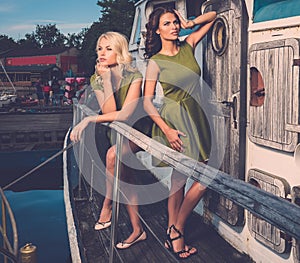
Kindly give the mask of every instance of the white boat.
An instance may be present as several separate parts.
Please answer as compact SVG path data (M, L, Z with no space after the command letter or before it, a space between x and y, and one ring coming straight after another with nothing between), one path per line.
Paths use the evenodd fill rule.
M0 108L1 108L6 105L9 105L16 102L17 97L16 92L16 87L15 89L14 85L6 71L4 66L1 60L0 59L1 66L6 76L10 83L13 90L12 92L3 91L0 95Z
M210 88L210 103L218 109L213 112L213 127L217 144L215 156L219 163L218 168L222 177L211 178L210 189L194 211L219 233L221 237L243 254L248 255L254 262L267 263L300 263L300 234L294 229L299 229L300 215L300 118L299 114L300 74L300 9L299 0L210 0L206 1L184 0L173 1L167 0L141 0L136 3L135 15L130 42L130 50L140 71L145 74L147 62L143 57L144 49L145 24L151 11L158 6L166 6L177 9L188 19L208 10L217 10L217 18L210 33L200 42L195 51L196 57L202 69L202 83ZM190 169L189 162L177 153L173 155L149 139L136 135L128 126L123 133L146 151L138 153L139 160L168 188L170 182L171 167L158 168L152 166L151 155L156 153L181 171ZM78 151L78 162L80 177L84 172L85 164L90 177L87 199L93 199L94 180L99 180L98 161L88 159L93 145L86 145L82 141ZM163 254L155 245L156 240L151 240L149 247L155 246L155 255L149 256L150 248L145 250L136 248L134 252L144 251L140 262L169 262L154 257ZM70 239L75 248L79 248L74 239L81 237L76 226L80 224L71 220ZM238 262L224 259L213 261L208 260L210 254L216 253L213 249L206 252L200 248L199 254L203 254L203 262ZM84 107L80 106L74 110L78 122L81 115L90 114L89 110L80 112ZM158 106L162 100L162 91L157 87ZM112 229L110 252L113 256L114 234ZM196 163L190 174L198 172ZM181 39L185 39L187 31L182 31ZM191 257L188 262L200 262L195 258ZM189 179L186 188L190 186L193 181ZM79 191L78 201L83 202ZM123 222L122 231L127 224ZM71 168L75 161L71 159ZM82 247L86 244L80 240ZM199 176L200 181L206 178ZM103 243L110 242L105 238ZM208 243L209 237L205 237Z
M299 0L272 1L254 0L215 0L201 1L189 0L167 1L162 0L156 1L141 0L136 5L136 12L130 42L130 49L140 70L144 72L147 62L143 59L145 27L149 13L157 6L167 6L178 10L188 19L200 13L200 9L204 12L214 9L217 13L217 18L210 33L197 47L195 53L203 73L203 80L211 89L213 98L211 102L222 108L222 114L213 116L214 127L217 132L217 138L220 162L219 169L227 174L272 193L290 202L300 205L300 118L299 114L300 106L299 96L300 92L300 9ZM249 212L228 199L211 191L195 210L214 226L221 236L240 251L248 255L256 262L266 263L275 262L300 263L300 241L288 235L273 225ZM170 171L156 169L155 174L160 179L165 178ZM145 165L150 163L148 154L144 153Z
M9 105L16 102L17 97L18 96L14 94L10 94L4 93L5 94L1 94L0 97L0 108L4 107L5 105Z

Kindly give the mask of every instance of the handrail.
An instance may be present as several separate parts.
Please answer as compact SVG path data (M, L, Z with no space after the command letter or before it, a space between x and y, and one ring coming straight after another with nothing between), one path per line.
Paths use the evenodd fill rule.
M296 238L300 240L300 207L281 198L256 187L239 179L237 179L221 171L197 161L187 156L159 143L124 123L115 121L109 124L105 124L133 142L142 149L194 180L202 183L212 190L215 191L268 222ZM96 113L85 105L74 102L74 106L81 110L86 115L96 115Z
M2 224L4 224L0 226L0 230L3 238L3 248L0 248L0 252L4 257L5 261L3 262L7 262L6 258L8 258L13 262L17 263L18 261L18 235L17 230L16 223L12 210L6 197L1 187L0 188L0 193L2 201ZM13 235L13 247L12 247L8 238L6 234L6 214L5 212L7 209L9 217L10 218Z

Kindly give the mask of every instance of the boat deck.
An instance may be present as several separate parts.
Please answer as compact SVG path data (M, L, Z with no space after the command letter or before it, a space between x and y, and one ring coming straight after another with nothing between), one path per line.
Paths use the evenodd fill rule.
M147 234L147 239L134 245L128 249L122 250L115 250L116 254L114 258L114 262L140 262L177 262L178 260L166 249L163 246L166 237L167 219L167 199L162 201L147 205L140 206L140 214L147 225L151 227L151 232L145 227ZM80 231L81 246L86 262L109 262L109 253L111 228L99 231L94 231L94 225L98 217L103 199L103 196L95 191L92 194L92 198L90 198L90 189L88 184L83 182L80 194L80 199L76 198L73 205L76 209L77 213L75 221ZM200 215L193 213L188 220L186 227L186 243L191 244L198 249L198 253L187 259L183 262L211 263L218 262L242 263L254 262L247 256L240 253L230 245L210 226L204 223ZM124 205L120 205L119 219L117 227L117 241L125 239L131 233L131 225ZM150 172L145 172L145 176L140 176L149 183L156 180ZM78 198L78 188L74 188L73 195ZM165 187L161 186L161 191L168 191ZM159 241L154 237L158 237Z

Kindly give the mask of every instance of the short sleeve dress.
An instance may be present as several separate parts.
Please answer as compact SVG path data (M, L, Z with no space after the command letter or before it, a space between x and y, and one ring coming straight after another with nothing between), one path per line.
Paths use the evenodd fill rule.
M150 58L159 66L159 73L158 80L162 87L164 95L164 101L160 111L160 115L169 126L186 134L187 135L181 137L184 148L184 154L198 161L207 161L211 150L211 133L208 120L205 113L200 104L200 77L201 73L200 68L194 56L192 47L184 41L180 43L179 52L173 56L169 56L157 53ZM157 125L153 123L152 134L153 138L170 147L171 147L165 135ZM163 166L162 162L155 165Z
M136 108L134 112L126 122L128 125L133 127L148 136L150 136L151 132L151 128L153 124L152 120L150 118L144 110L142 100L142 98L138 103ZM114 96L116 103L117 110L121 109L125 101L127 94L132 83L137 80L143 78L142 74L138 71L129 71L124 69L123 72L120 87L117 91L114 92ZM91 78L91 85L94 90L98 89L102 89L101 85L95 84L95 77L94 74ZM111 145L115 144L115 132L111 131L109 132L112 133L107 135L110 137Z

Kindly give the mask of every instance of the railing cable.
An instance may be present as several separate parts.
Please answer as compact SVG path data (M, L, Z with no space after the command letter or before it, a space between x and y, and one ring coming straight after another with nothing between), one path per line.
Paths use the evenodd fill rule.
M72 142L69 144L64 148L50 157L46 160L28 172L22 176L18 178L1 189L5 190L12 186L18 182L22 180L40 168L45 165L52 160L70 148L75 144Z

